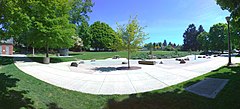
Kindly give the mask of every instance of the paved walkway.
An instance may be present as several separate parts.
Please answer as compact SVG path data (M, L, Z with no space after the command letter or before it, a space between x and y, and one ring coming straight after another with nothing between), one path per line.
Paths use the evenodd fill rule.
M124 61L127 59L111 60L113 59L103 60L98 60L95 62L91 62L88 60L83 64L81 64L77 67L70 67L71 62L67 62L47 65L34 62L24 62L18 59L15 64L19 69L28 74L34 77L53 85L67 89L82 92L84 93L110 95L113 94L130 94L150 91L160 89L176 84L186 81L195 77L199 76L216 69L226 64L228 59L225 57L211 57L211 59L207 59L205 58L194 60L194 56L187 56L191 59L185 64L179 64L179 62L174 59L168 59L154 60L158 62L163 61L164 64L150 65L141 65L137 64L137 61L131 61L131 66L138 66L142 68L138 70L125 71L123 70L117 70L114 68L122 66L126 66L128 65L112 64ZM232 58L233 62L240 62L240 58Z

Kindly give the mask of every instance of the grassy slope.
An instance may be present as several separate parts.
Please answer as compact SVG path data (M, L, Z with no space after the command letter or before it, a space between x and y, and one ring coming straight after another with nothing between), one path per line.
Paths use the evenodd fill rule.
M0 71L0 107L4 109L17 109L21 107L32 108L44 108L54 109L58 108L71 109L99 109L103 108L114 109L154 109L158 108L165 109L188 109L186 108L195 109L227 109L225 108L234 109L240 109L239 99L240 101L240 67L231 68L223 67L219 69L204 75L183 83L170 87L160 90L135 95L113 96L99 96L93 95L62 89L46 83L32 77L20 71L13 64L9 64L3 65ZM215 99L210 99L203 97L184 91L183 88L200 80L205 78L205 77L224 78L230 79L229 83L225 87Z

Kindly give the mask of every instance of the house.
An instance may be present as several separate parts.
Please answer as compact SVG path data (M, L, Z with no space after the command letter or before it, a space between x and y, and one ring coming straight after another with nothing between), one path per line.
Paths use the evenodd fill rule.
M12 38L5 40L1 40L0 43L0 55L13 55L13 38Z

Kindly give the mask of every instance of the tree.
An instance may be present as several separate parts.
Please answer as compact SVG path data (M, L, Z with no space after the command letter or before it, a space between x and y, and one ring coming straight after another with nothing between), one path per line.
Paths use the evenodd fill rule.
M36 0L34 1L29 2L29 9L28 14L31 19L32 23L30 30L26 33L30 36L29 38L34 42L33 46L35 47L42 48L46 48L46 57L48 57L48 54L49 48L68 48L74 45L74 41L71 37L75 35L75 25L69 23L69 12L71 8L69 4L68 5L68 0L62 0L46 1Z
M163 44L161 43L163 42L159 42L158 45L159 45L159 49L162 49Z
M143 31L144 29L144 27L141 27L137 19L137 17L132 18L134 19L131 18L129 19L128 24L124 25L118 25L117 32L117 33L122 39L123 44L122 45L121 49L127 49L128 53L128 68L130 68L130 61L129 63L130 55L131 53L138 50L141 46L141 45L146 38L147 34Z
M27 31L30 25L30 17L28 16L27 15L26 9L27 7L25 2L21 0L0 0L0 32L1 38L17 37L21 34L22 34L26 31Z
M93 23L90 27L90 32L92 36L91 45L96 50L107 50L111 49L113 44L114 44L115 40L118 40L119 39L114 30L107 24L103 22L97 21Z
M167 46L167 42L168 41L164 40L163 45L164 47Z
M176 46L175 42L173 45L174 49Z
M190 24L187 29L187 31L186 29L183 35L184 40L183 49L186 50L194 50L194 51L198 50L198 47L199 43L198 45L197 39L198 31L197 31L195 26L194 24Z
M198 29L198 35L205 31L202 25L200 25Z
M230 32L233 34L231 34L234 46L238 48L240 48L240 39L239 41L240 37L240 7L239 0L216 0L217 4L220 5L223 10L227 10L231 13L230 17L232 18L230 22L230 23L232 27L231 31L233 30L234 32Z
M232 21L231 19L231 21L235 28L240 28L240 6L239 2L240 4L239 0L216 0L217 4L220 5L223 10L228 10L231 14Z
M89 16L86 14L92 12L91 8L94 6L94 3L92 3L92 0L70 0L71 10L69 12L70 16L69 18L71 22L72 23L77 25L78 27L81 23L81 22L89 20Z
M155 42L153 44L153 50L155 51L156 50L156 46L157 46Z
M87 21L85 20L83 21L82 21L81 25L78 26L78 34L80 38L81 38L83 42L83 46L84 50L89 50L91 48L91 44L92 36L90 32L90 28Z
M240 51L240 28L233 28L231 25L230 27L230 31L232 44L231 44L234 50L235 49L239 49Z
M209 38L209 34L208 33L204 31L205 32L200 33L197 37L197 40L200 44L200 50L204 50L206 53L209 49L209 45L210 43Z
M227 49L227 24L223 23L217 23L219 24L215 24L211 27L210 28L209 34L210 48L213 50L223 51L222 52L226 49Z
M168 46L172 46L172 43L170 42L169 41Z

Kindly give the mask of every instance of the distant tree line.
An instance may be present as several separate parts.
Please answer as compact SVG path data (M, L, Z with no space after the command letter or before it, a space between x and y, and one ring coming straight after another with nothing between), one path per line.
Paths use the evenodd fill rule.
M163 50L170 51L177 50L181 50L181 45L170 42L168 44L166 40L162 41L164 42L153 42L152 44L152 42L145 44L144 43L143 49L151 50L151 49L155 51L158 50Z
M193 51L202 50L206 52L210 51L208 50L215 51L219 51L224 52L222 51L229 49L227 48L228 44L228 28L226 23L219 23L217 24L213 24L215 25L211 26L209 32L206 32L203 28L201 24L197 30L194 24L190 24L187 29L184 33L183 35L184 41L183 39L184 43L182 49L187 51L191 50ZM231 37L232 46L231 44L232 49L239 49L239 45L240 45L239 41L240 37L239 32L236 28L233 28L233 26L230 26L230 32L232 39Z
M206 52L210 50L213 51L219 51L223 52L223 51L228 49L228 31L227 20L226 23L218 23L211 26L209 32L205 31L201 25L199 26L198 31L196 28L194 24L190 24L185 32L184 31L183 37L184 39L183 50L194 50L194 51L198 50L202 50ZM231 19L230 20L230 26L231 44L231 48L234 49L240 49L240 19L239 21L240 15L240 11L239 0L228 0L230 1L222 0L216 0L217 4L224 10L228 10L231 14L230 15Z

